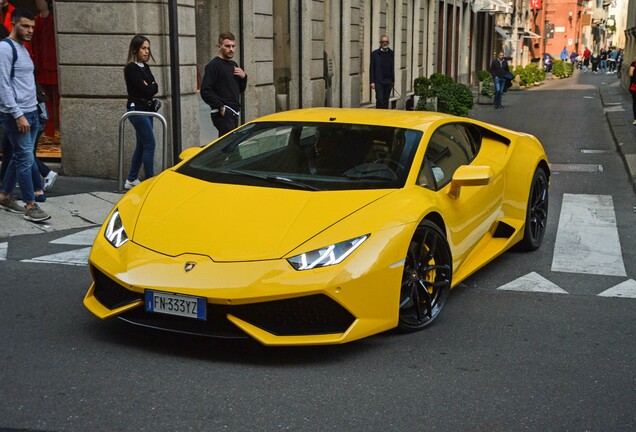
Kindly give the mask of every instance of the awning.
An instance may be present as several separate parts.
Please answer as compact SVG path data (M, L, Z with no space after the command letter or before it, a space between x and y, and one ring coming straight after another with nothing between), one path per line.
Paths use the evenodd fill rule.
M502 28L498 26L495 26L495 31L501 35L504 40L504 41L508 41L512 40L511 36Z
M523 38L541 38L541 36L531 31L527 30L523 32L525 33L524 34Z
M473 12L485 12L492 13L497 12L510 14L513 13L513 9L511 5L507 2L503 0L474 0L472 4L472 8Z

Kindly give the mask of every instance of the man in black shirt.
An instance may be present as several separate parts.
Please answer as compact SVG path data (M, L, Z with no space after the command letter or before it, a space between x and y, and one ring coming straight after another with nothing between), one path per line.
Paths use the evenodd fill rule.
M236 43L235 36L229 32L219 34L218 42L219 54L206 65L200 92L202 99L211 107L211 117L214 125L217 129L220 136L224 135L237 127L239 122L239 115L241 107L240 96L245 90L247 82L247 75L233 59L235 53Z
M390 96L394 83L394 52L388 47L389 39L387 35L382 35L380 42L380 47L371 53L370 76L370 81L371 89L374 89L376 94L376 108L383 109L388 109Z
M495 59L493 59L490 65L489 71L493 79L495 90L494 101L495 109L503 109L502 100L502 96L506 83L506 76L509 72L509 68L508 63L502 50Z

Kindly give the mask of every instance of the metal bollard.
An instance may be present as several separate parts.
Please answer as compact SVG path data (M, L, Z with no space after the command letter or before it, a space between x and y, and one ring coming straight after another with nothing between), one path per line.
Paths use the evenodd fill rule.
M162 166L162 170L167 169L167 154L169 150L168 148L167 131L167 121L162 115L156 112L130 111L121 116L119 123L119 148L118 191L121 192L124 190L123 185L123 176L124 178L123 169L124 157L123 153L124 147L124 132L125 120L129 117L135 115L151 117L154 117L159 119L163 127L163 143Z

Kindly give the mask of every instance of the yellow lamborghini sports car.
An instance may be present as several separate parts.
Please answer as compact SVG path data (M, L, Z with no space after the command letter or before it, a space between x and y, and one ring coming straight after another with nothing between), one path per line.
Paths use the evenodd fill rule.
M533 251L540 246L547 226L549 170L545 152L537 138L474 120L437 113L358 109L312 108L269 115L248 123L204 147L184 150L181 163L131 189L112 210L97 236L89 258L93 282L84 299L85 307L102 319L117 317L138 325L179 332L224 337L251 337L265 345L303 345L344 343L395 328L408 332L422 329L434 321L444 307L451 288L512 246Z

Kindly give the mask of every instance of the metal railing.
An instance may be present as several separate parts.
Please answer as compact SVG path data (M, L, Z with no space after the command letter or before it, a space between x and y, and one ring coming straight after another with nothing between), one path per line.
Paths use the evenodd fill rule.
M161 114L154 112L134 111L130 111L121 116L119 123L119 152L118 159L119 163L118 170L118 189L120 192L124 190L123 184L124 172L124 144L125 120L134 115L158 118L163 126L163 143L162 166L162 170L168 169L167 162L168 145L167 134L167 121Z

